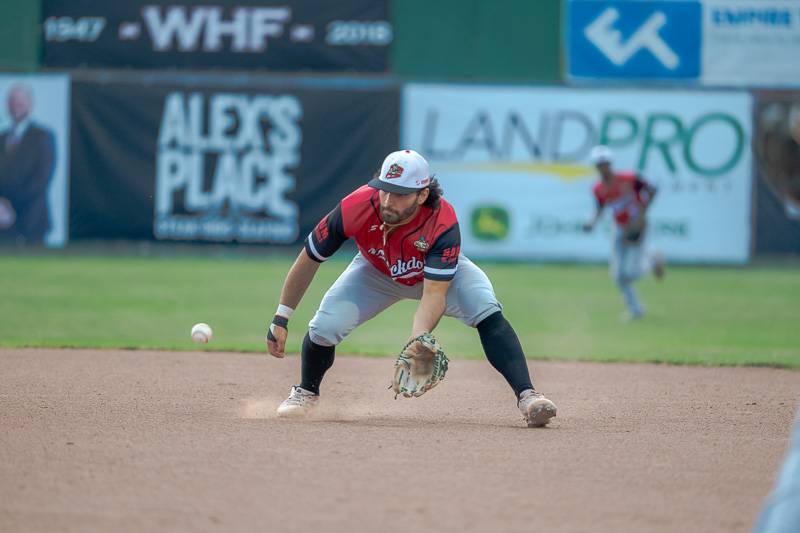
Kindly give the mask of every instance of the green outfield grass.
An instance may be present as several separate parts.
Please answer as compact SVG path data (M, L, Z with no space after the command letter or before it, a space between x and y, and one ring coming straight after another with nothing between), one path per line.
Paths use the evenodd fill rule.
M490 278L530 358L668 362L694 364L800 366L800 272L795 268L672 268L663 284L648 279L638 284L649 313L645 320L625 325L619 321L624 307L603 266L495 264L479 262ZM261 352L265 326L276 306L283 279L291 260L271 258L131 258L52 256L13 256L0 258L0 346L19 346L200 349L188 340L191 324L203 321L212 325L216 337L205 349ZM416 302L401 302L353 333L340 348L340 352L379 355L394 354L407 338ZM324 264L290 325L290 350L297 351L307 324L326 288L346 266L345 260ZM452 356L482 357L477 332L445 317L436 332Z

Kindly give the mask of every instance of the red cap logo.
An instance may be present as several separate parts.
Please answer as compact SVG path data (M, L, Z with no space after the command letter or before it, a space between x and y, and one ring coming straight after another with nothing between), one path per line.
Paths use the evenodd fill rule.
M400 178L404 170L403 168L397 164L392 164L386 174L384 179L393 179Z

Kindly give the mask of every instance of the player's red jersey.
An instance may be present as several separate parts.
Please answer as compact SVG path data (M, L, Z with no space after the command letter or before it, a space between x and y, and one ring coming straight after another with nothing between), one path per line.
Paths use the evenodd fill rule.
M353 237L361 254L381 272L398 282L407 285L415 285L425 278L446 281L452 279L456 272L460 247L460 235L458 222L453 207L442 198L437 209L421 206L413 219L407 223L392 229L384 226L380 217L379 190L364 185L346 197L327 215L319 223L306 239L305 248L310 258L319 262L325 261L349 238Z
M601 179L593 187L593 193L598 203L602 207L607 206L611 208L616 222L619 226L624 226L632 219L637 217L647 202L647 198L642 193L647 184L635 172L621 172L616 173L611 183L607 186Z

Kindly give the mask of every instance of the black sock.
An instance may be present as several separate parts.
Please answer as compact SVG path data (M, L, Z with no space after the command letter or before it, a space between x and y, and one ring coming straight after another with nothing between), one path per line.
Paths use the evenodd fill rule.
M325 373L333 364L335 353L335 346L322 346L312 342L307 332L303 341L301 355L301 380L300 387L319 395L319 388Z
M522 391L533 388L525 356L518 338L510 323L506 320L500 310L480 322L477 326L484 351L491 365L504 376L518 398Z

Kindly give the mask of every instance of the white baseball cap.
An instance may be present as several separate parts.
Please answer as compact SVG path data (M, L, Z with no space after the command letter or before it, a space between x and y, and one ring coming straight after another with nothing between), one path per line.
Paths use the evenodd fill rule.
M415 192L427 187L430 183L429 165L425 158L415 151L407 149L390 153L383 162L379 176L368 182L368 186L396 194L407 194Z
M597 165L604 163L611 163L613 158L613 154L611 150L606 146L602 145L598 145L593 148L590 153L590 158L593 164Z

